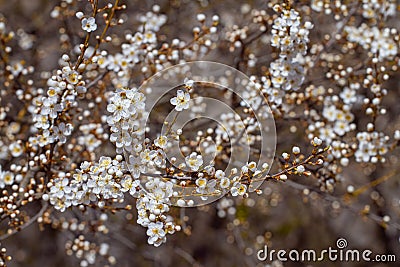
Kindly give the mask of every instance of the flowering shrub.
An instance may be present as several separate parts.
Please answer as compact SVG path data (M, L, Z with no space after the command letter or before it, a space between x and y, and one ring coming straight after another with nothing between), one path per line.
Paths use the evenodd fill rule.
M397 149L400 138L397 98L399 58L398 8L395 1L275 1L235 4L234 9L225 8L228 3L168 1L149 6L145 3L91 0L87 1L63 0L51 7L49 19L41 13L41 20L26 28L8 15L7 10L17 4L5 5L0 18L0 190L0 240L14 249L13 240L25 235L30 238L28 226L36 224L47 239L62 245L74 265L87 266L141 264L146 260L161 262L169 247L188 264L232 265L237 259L228 257L219 263L214 259L202 259L201 248L189 250L179 246L181 239L194 240L195 232L206 224L203 213L226 226L226 246L236 244L244 265L256 265L255 251L271 241L273 232L296 230L279 228L285 224L285 218L271 218L280 209L289 209L296 214L298 207L285 206L293 199L328 210L327 226L336 215L351 219L366 218L382 228L381 235L389 251L398 242L400 205L396 178L399 170ZM15 256L3 247L0 254L0 265L4 266ZM26 252L17 251L16 264L28 264ZM140 259L127 260L133 251ZM347 232L334 224L340 234ZM47 33L38 26L47 24ZM132 251L125 254L121 246ZM372 240L380 235L371 233Z

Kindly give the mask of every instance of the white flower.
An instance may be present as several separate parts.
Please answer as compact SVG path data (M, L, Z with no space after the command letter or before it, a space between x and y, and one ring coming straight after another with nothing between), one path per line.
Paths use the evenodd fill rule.
M60 178L55 180L55 184L50 188L50 193L58 198L62 198L65 194L67 194L71 192L71 188L68 186L69 182L70 181L66 178L60 179Z
M74 70L72 70L68 67L66 67L65 70L65 77L66 79L69 83L74 85L78 83L80 77L78 72ZM64 69L63 70L64 72Z
M318 134L320 139L326 141L328 144L334 137L335 139L336 135L331 127L332 126L327 125L324 127L319 128L319 134ZM318 146L317 144L314 145Z
M128 131L126 131L116 128L113 127L112 129L113 133L110 136L110 140L111 142L115 142L116 148L119 149L125 146L127 147L131 146L132 141L132 137L130 135Z
M150 152L150 156L153 160L157 167L165 167L166 159L165 161L166 156L164 151L160 149L156 150L154 150Z
M170 101L171 105L175 105L175 110L178 111L182 111L183 109L187 109L189 108L190 94L181 90L178 90L177 93L177 97L173 97Z
M185 79L184 81L185 87L189 89L193 87L194 83L194 81L190 79L186 78Z
M12 156L14 157L18 157L22 155L23 151L23 149L21 145L19 143L15 142L13 143L11 143L9 147L9 151L10 151Z
M23 65L19 62L15 63L14 63L11 69L11 73L15 76L18 76L22 71L24 69Z
M312 143L313 141L313 145L314 143L317 147L318 146L322 144L322 140L320 138L316 137L314 137Z
M4 188L6 184L7 185L11 185L14 181L14 174L12 172L6 171L2 171L2 168L0 164L0 188Z
M156 223L152 222L150 223L149 223L147 232L146 232L149 237L148 239L148 243L153 245L157 247L166 241L165 236L166 234L163 228L163 226L164 226L162 222L158 222Z
M347 132L351 129L350 128L348 124L348 123L341 121L336 121L335 125L334 126L334 132L340 136L342 136Z
M103 168L107 169L111 166L112 162L112 159L109 157L102 156L101 158L100 156L99 162L99 166L101 167L105 167Z
M100 146L102 142L98 139L97 139L95 135L91 134L89 134L87 135L79 136L78 141L79 144L81 145L85 145L88 150L88 151L92 152L93 151L98 147Z
M144 34L143 42L146 43L156 43L157 41L157 39L156 34L152 31L146 31Z
M400 140L400 130L396 130L394 133L394 139L396 140Z
M152 12L147 12L146 15L143 15L139 18L141 22L146 22L145 27L147 30L151 30L157 32L163 24L165 24L167 20L167 16L163 14L156 14ZM141 26L139 29L142 30Z
M43 147L49 144L54 142L54 137L55 136L51 135L50 131L46 129L47 130L44 130L42 135L39 135L37 136L38 140L38 145L41 147Z
M34 116L33 120L35 123L34 127L41 129L48 129L50 127L50 123L47 115L41 115L39 114Z
M232 196L236 196L240 195L241 196L245 194L247 190L247 186L243 184L242 184L239 182L235 182L232 188L231 187L231 192Z
M223 177L220 181L220 187L224 189L228 188L230 184L230 182L229 178L225 177Z
M76 183L86 182L88 179L88 175L87 173L83 173L81 169L80 171L78 168L77 173L73 174L73 178L74 178L73 182Z
M140 157L135 157L131 155L129 159L129 166L131 171L134 178L139 178L141 173L144 172L146 168L145 167L142 163L142 161Z
M207 183L207 179L205 178L199 178L196 180L196 184L199 188L203 188L205 187Z
M107 105L107 110L108 112L113 113L113 121L114 123L119 121L123 118L125 119L129 118L130 114L129 109L131 100L127 99L122 99L119 95L115 95L112 99L111 103Z
M304 173L305 169L306 168L302 165L299 165L296 169L298 173L299 174L300 174Z
M257 168L257 166L256 162L253 161L249 163L248 162L247 167L250 171L255 172Z
M203 160L201 155L197 155L197 154L198 153L194 152L189 155L191 156L187 156L185 159L187 166L193 171L198 171L200 167L203 163Z
M215 187L217 183L216 179L207 180L204 178L197 179L199 180L202 179L201 182L198 183L201 184L201 187L196 188L196 192L203 194L201 197L202 200L207 200L209 195L210 195L215 192ZM197 180L196 183L197 185Z
M82 29L87 32L92 32L96 30L97 28L97 24L95 22L95 18L93 17L88 17L90 18L86 18L82 19L81 23L82 25Z
M155 141L154 139L154 144L159 147L163 149L166 148L168 142L168 138L165 136L162 136L158 137Z
M55 209L60 210L58 211L63 212L65 211L67 207L66 203L66 199L64 198L51 197L50 200L50 202L53 206L54 204Z
M300 148L296 146L293 146L292 150L293 154L299 154L300 152Z
M139 186L139 181L137 180L133 180L131 176L129 175L127 175L121 182L121 186L122 186L121 190L122 192L126 192L129 191L129 192L133 197L136 192L137 192L136 187Z
M330 106L324 108L322 113L325 118L329 120L327 121L332 121L332 122L336 120L337 114L338 111L334 105L330 105Z
M149 149L147 149L143 150L140 154L141 161L144 165L145 164L149 163L152 159L152 156L155 156L155 154L151 154Z
M123 57L123 55L119 53L114 54L116 55L108 55L107 60L106 58L107 64L107 68L112 71L117 72L121 69L120 63Z
M344 103L346 104L350 104L356 102L357 98L356 95L356 91L351 89L347 87L346 86L340 94L341 99L342 98Z
M215 174L215 168L211 165L206 166L204 168L204 172L205 170L207 174L211 176Z
M225 177L225 173L221 170L217 170L215 173L215 177L218 179L221 179Z
M2 178L4 179L2 179L5 184L7 185L11 185L14 181L14 175L13 173L8 171L9 172L5 172L2 176L3 176Z
M128 61L134 64L138 63L140 60L139 56L141 51L137 43L129 44L124 43L121 46L123 54L126 56Z
M64 143L65 143L67 139L66 136L72 135L71 134L73 127L70 123L66 124L63 122L57 126L53 126L53 134L55 138L59 140L59 142Z
M361 142L358 149L355 153L356 160L359 162L369 162L372 153L370 152L373 150L374 146L371 144L365 142Z
M54 120L57 116L57 113L61 111L62 111L63 108L62 105L57 103L57 98L55 97L52 97L48 98L43 98L43 104L41 112L41 115L49 115L51 119L52 117Z

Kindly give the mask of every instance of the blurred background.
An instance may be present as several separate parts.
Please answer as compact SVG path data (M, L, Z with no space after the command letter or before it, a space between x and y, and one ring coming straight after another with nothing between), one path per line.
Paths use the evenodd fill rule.
M109 251L116 259L116 266L264 266L268 265L275 266L399 266L400 252L399 226L400 202L400 174L399 153L397 149L388 153L387 163L369 164L352 164L345 168L333 193L320 192L318 183L311 178L291 177L284 183L264 182L262 195L250 194L247 199L227 197L206 206L182 209L172 208L172 214L181 220L183 231L168 236L167 243L158 248L148 245L145 229L137 225L135 212L119 212L109 216L107 235L87 234L86 239L109 243ZM263 10L272 18L274 13L269 6L274 3L268 1L172 0L167 1L125 1L128 9L118 14L127 21L121 26L111 29L112 43L107 46L108 51L116 51L123 39L124 33L133 32L139 25L138 16L147 13L155 3L160 6L160 13L168 15L168 21L160 31L160 38L168 42L175 38L191 41L193 25L197 25L196 14L203 13L209 16L218 14L221 21L218 46L202 58L235 66L248 75L262 75L275 56L269 44L268 33L249 43L248 48L258 60L250 68L242 56L247 54L239 49L229 52L230 43L224 38L234 25L249 27L249 37L259 34L250 14L252 9ZM50 17L58 1L22 0L0 1L0 18L19 35L27 34L31 41L32 49L16 49L13 55L16 60L23 60L35 67L35 76L40 77L39 72L57 70L59 57L66 52L60 41L60 35L67 31L71 37L68 42L77 45L84 39L79 20L71 18L64 21ZM12 267L29 266L80 266L75 256L66 256L66 242L77 237L74 232L54 230L48 225L41 229L34 223L23 231L1 242L13 259L8 265ZM370 249L375 254L395 254L398 261L394 263L334 262L263 262L257 259L257 251L268 245L268 249L314 249L318 252L329 247L335 248L338 238L345 238L350 249ZM296 145L307 148L309 143L305 137L305 124L300 121L276 120L277 134L277 151L278 155ZM385 98L383 105L388 109L387 116L379 118L377 126L391 134L400 126L399 114L400 76L397 71L386 83L390 96ZM314 23L315 27L311 32L311 44L321 43L324 35L329 34L336 28L336 22L331 16L310 11L310 1L295 1L294 7L306 14L307 19ZM317 66L307 76L308 81L317 85L326 85L332 82L324 78L324 69ZM359 51L352 55L343 56L342 62L348 66L356 65L367 54ZM87 219L88 215L76 211L59 214L60 222L71 219L78 221ZM346 189L349 184L357 188L363 188L362 193L355 197L348 194ZM89 1L77 1L77 5L87 14L90 10ZM399 28L399 15L388 20L387 25ZM389 177L375 186L370 182L383 177ZM271 169L276 172L280 168L278 160ZM134 198L127 198L127 204L135 204ZM388 223L382 222L385 216L391 217ZM334 45L331 51L341 53ZM32 210L41 208L33 205ZM362 121L362 113L358 118Z

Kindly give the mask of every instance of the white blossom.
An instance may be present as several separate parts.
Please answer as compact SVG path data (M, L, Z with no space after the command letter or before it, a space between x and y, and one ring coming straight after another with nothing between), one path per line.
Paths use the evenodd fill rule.
M97 29L97 25L94 17L90 17L88 18L83 18L81 22L82 25L82 29L87 32L92 32L96 30Z
M177 111L181 111L189 108L190 94L181 90L178 90L177 92L177 96L170 99L170 103L175 106L175 110Z

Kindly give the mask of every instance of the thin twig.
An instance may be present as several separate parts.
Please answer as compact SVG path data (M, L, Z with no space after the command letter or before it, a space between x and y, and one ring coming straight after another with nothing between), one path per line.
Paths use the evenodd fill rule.
M106 76L109 72L110 71L106 71L97 77L86 86L87 90L88 89L94 86L95 85Z
M32 223L36 222L39 217L42 216L45 211L48 207L48 202L45 202L39 212L29 219L29 221L24 224L18 228L18 229L6 234L0 236L0 241L3 240L4 240L13 235L17 233L31 225Z
M127 238L120 234L116 231L111 233L110 232L111 237L116 240L118 241L127 247L132 250L136 250L137 249L137 245Z
M316 189L307 186L293 181L291 180L287 180L285 184L292 188L303 191L301 190L307 189L319 195L323 200L331 202L339 202L342 207L346 208L354 213L358 215L360 215L360 213L368 218L373 221L381 225L383 223L383 219L382 217L372 213L362 213L362 209L349 205L351 204L346 204L342 197L336 197ZM385 224L398 230L400 230L400 224L396 222L386 222Z
M177 246L174 250L174 252L186 260L187 262L193 266L199 266L197 267L203 266L195 260L189 253L178 247Z
M359 3L352 8L347 16L342 20L340 25L336 31L332 34L329 40L325 46L324 45L323 49L318 52L314 61L315 62L319 61L319 60L321 56L322 52L326 51L332 46L333 46L336 41L336 37L335 36L340 33L344 30L344 28L350 20L352 16L356 13L359 7Z

